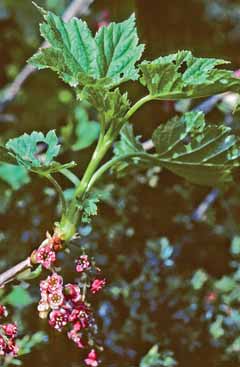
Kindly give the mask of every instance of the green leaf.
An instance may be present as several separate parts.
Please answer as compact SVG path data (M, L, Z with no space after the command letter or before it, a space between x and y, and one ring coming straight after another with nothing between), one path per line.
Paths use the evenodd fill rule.
M227 276L223 276L221 279L215 282L215 287L222 292L229 292L233 290L237 287L237 284L235 280L231 277Z
M2 163L1 165L0 163L0 179L7 183L13 190L17 190L21 188L24 185L30 182L30 180L27 171L24 167L6 163Z
M208 278L208 276L205 271L201 270L196 271L191 280L191 283L194 289L196 290L200 290L203 286L207 280Z
M42 266L40 265L38 266L37 266L35 270L27 269L17 275L16 279L21 280L29 280L34 279L40 276L40 275L42 271Z
M60 171L61 169L68 168L75 166L74 162L63 164L54 161L53 159L59 154L60 148L56 134L54 130L50 130L45 137L42 132L33 131L30 135L26 133L19 137L11 139L7 142L6 147L16 159L19 164L32 171L41 174L54 173Z
M151 155L146 153L143 148L140 142L140 137L135 137L134 134L132 125L127 123L123 127L120 132L120 140L115 143L114 150L115 158L122 158L122 160L117 162L114 166L114 170L119 174L124 174L129 167L135 167L139 169L145 168L154 164L155 160Z
M155 131L152 138L156 149L157 154L149 154L145 152L139 141L139 137L135 138L131 125L125 125L121 131L121 136L120 141L116 143L114 151L115 157L119 159L113 168L118 172L125 172L128 167L144 168L154 166L161 166L186 179L190 182L197 184L213 186L216 185L221 185L232 182L233 178L234 170L239 167L240 159L239 142L239 138L232 134L230 128L223 125L206 125L203 112L187 112L182 116L173 118L165 124L160 125Z
M158 345L154 345L149 351L142 359L140 363L140 367L172 367L176 365L176 361L173 357L173 353L170 351L159 352L159 348Z
M58 138L53 130L48 132L45 138L44 133L33 131L30 136L26 133L19 137L11 139L7 142L6 147L15 155L17 160L19 164L23 165L29 169L33 167L49 166L53 162L53 158L57 156L61 147L58 143ZM40 152L40 155L38 149L38 144L46 144L46 151L42 157Z
M226 349L227 353L235 353L239 354L240 350L240 336L236 337L238 338L235 338L232 344L230 344L230 346Z
M72 18L69 22L65 23L62 19L51 12L42 11L45 22L39 26L41 34L49 43L51 47L42 49L28 61L38 69L49 68L56 72L67 83L74 87L94 84L98 80L102 81L109 87L116 85L128 80L136 80L138 77L138 71L135 67L135 63L139 60L144 49L144 45L138 45L138 38L135 25L135 16L133 15L127 20L121 23L113 23L100 29L94 38L86 23L80 19Z
M44 18L46 22L40 25L40 30L41 34L49 43L53 47L42 49L29 60L31 64L40 69L49 68L58 73L58 74L64 81L72 86L76 86L81 83L80 78L80 73L86 74L97 79L99 75L97 64L97 50L96 43L86 23L80 19L73 18L66 24L62 19L51 12L44 12Z
M143 152L144 154L144 150L141 143L140 142L140 137L136 137L134 136L133 127L131 124L128 124L124 125L120 132L121 140L116 143L114 148L114 152L116 156L119 156L129 154Z
M97 139L99 135L100 127L98 122L94 121L90 121L86 107L80 105L75 108L74 113L73 119L70 120L66 125L61 128L61 134L63 142L66 147L76 151L84 149L92 145Z
M95 121L89 121L88 115L85 109L79 106L78 106L75 111L75 117L77 122L76 129L76 137L77 137L76 141L72 146L72 150L76 151L87 148L87 147L91 146L98 137L100 128L99 129L99 125L100 124Z
M32 298L29 294L29 292L22 287L21 286L17 286L13 288L13 289L4 299L4 303L7 303L14 307L19 308L23 308L33 303L33 299Z
M30 336L31 335L26 335L20 339L17 340L17 344L19 348L19 352L18 355L20 356L25 355L30 353L32 349L33 348L37 345L46 341L46 336L43 332L39 331Z
M222 326L223 322L223 317L222 315L218 315L216 319L210 326L209 330L211 334L214 339L218 339L222 336L224 335L224 330Z
M231 182L233 178L232 174L235 167L239 167L239 139L235 136L231 134L231 129L223 125L206 125L203 112L188 112L180 118L176 117L172 119L165 124L160 125L155 131L152 138L158 154L159 163L164 167L193 183L205 185L216 185Z
M92 216L96 216L98 212L98 208L97 205L100 201L101 200L104 193L98 190L99 191L93 191L88 194L85 198L83 202L81 201L78 205L79 210L82 212L82 217L81 219L83 223L89 223L91 222L91 218Z
M194 57L190 51L179 51L178 53L167 56L161 57L153 61L145 61L141 63L140 68L142 75L140 82L148 88L150 94L157 99L161 99L174 100L184 98L198 98L228 91L240 92L240 79L234 76L233 71L215 68L218 66L226 64L227 62L223 60L210 58L200 58Z
M89 86L84 88L80 96L92 105L96 109L99 114L99 119L101 124L105 129L113 123L115 128L122 125L126 121L125 116L130 107L130 102L129 104L127 93L121 94L118 88L113 91L109 91L104 88L98 88L93 86Z
M100 28L95 37L98 48L98 64L101 77L109 77L114 85L117 85L124 81L131 80L138 80L138 72L134 64L140 59L144 49L144 45L138 45L138 37L135 24L135 15L133 15L128 19L121 23L112 23L106 27L104 26Z

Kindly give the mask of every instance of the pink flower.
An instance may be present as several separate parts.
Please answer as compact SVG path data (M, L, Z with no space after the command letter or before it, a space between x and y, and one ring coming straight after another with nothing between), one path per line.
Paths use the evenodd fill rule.
M48 286L48 290L50 293L56 291L62 290L63 284L63 280L62 276L61 276L56 273L54 273L50 276L48 276L47 281L46 279Z
M15 323L10 323L2 325L1 326L1 327L3 330L6 336L7 336L11 338L15 338L15 337L17 333L17 327Z
M55 310L52 311L49 316L49 322L50 326L54 327L58 332L62 331L62 328L67 325L68 319L68 314L66 310L62 308L61 309Z
M66 284L64 288L64 292L67 298L71 300L74 303L76 303L80 301L81 299L81 292L79 286L75 284Z
M49 305L51 309L57 309L63 304L64 298L63 293L60 291L55 291L57 292L50 293L48 297Z
M47 269L49 269L51 266L56 260L56 255L54 251L52 249L51 245L47 244L46 245L37 249L36 254L36 262L40 264Z
M106 282L106 280L104 279L95 279L92 283L91 285L91 289L90 289L93 294L99 291L105 286Z
M0 306L0 318L3 317L7 317L8 313L8 312L5 306L1 305Z
M73 329L75 332L79 332L82 328L82 325L80 321L76 321L73 325Z
M89 323L89 319L88 314L84 311L80 311L76 309L73 309L73 310L69 316L69 322L75 322L74 327L76 329L79 331L81 329L87 328Z
M81 335L78 334L76 330L72 329L72 330L67 333L69 334L67 334L69 339L73 341L77 346L79 348L84 348L84 345L81 339Z
M76 271L80 273L84 271L89 269L90 267L90 263L88 259L88 256L87 255L83 255L79 257L76 261Z
M84 303L81 303L83 304L77 306L77 308L73 308L69 316L69 322L74 322L75 324L75 329L76 328L80 326L79 331L81 327L82 328L86 328L88 325L89 315L90 311ZM76 324L78 321L79 323L80 324ZM78 326L76 325L80 325Z
M19 349L15 342L15 340L11 339L9 339L6 346L6 354L11 354L9 355L16 356L18 353Z
M99 364L98 360L97 359L97 355L95 350L93 348L89 353L86 359L84 360L86 365L89 366L93 367L97 367Z

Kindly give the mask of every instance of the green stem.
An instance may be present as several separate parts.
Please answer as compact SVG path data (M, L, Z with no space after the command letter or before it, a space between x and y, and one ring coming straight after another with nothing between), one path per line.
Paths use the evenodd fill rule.
M80 182L76 188L75 194L70 205L67 217L68 217L69 221L71 221L75 222L77 219L76 211L77 203L78 200L83 197L86 192L89 183L91 179L99 164L108 150L111 146L112 145L112 141L106 136L105 137L101 134L97 145L90 162Z
M110 147L111 146L111 142L109 141L105 141L104 137L102 136L103 137L100 136L97 146L94 152L91 160L85 172L79 185L77 186L75 194L75 198L80 197L84 194L84 193L93 174L97 168L100 162L103 158L107 151Z
M69 170L70 169L64 168L66 169L63 169L59 172L69 179L69 181L70 181L76 186L78 186L80 184L80 180L79 179L74 173Z
M66 203L63 192L60 186L56 180L49 174L48 173L45 177L50 181L56 190L59 195L60 201L61 201L62 209L62 210L63 215L66 211Z
M150 101L154 100L154 97L150 95L148 95L144 97L139 100L130 108L125 117L126 117L126 120L129 120L132 116L141 106Z
M129 158L139 157L142 154L138 153L131 153L118 157L114 158L102 165L93 175L87 186L87 191L89 191L98 179L108 170L118 162L126 159Z
M78 218L77 201L82 198L89 189L98 178L113 164L121 158L116 158L116 160L112 160L101 167L99 171L97 171L95 176L94 174L104 156L111 146L113 142L117 136L122 126L119 126L115 131L110 130L104 135L105 132L104 129L101 130L98 142L96 148L84 174L81 180L77 185L74 197L71 202L67 214L64 218L64 220L75 225ZM135 103L126 114L124 121L129 120L134 113L144 104L154 99L154 97L147 95ZM66 176L69 177L69 175Z

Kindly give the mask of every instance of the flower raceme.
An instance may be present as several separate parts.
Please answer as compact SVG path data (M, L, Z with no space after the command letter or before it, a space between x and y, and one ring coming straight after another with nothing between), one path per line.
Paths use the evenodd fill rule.
M68 338L74 342L78 348L85 349L90 345L94 345L94 336L96 333L97 327L93 316L93 312L90 304L87 300L87 295L88 289L91 295L98 292L106 285L106 280L95 276L102 271L96 267L94 261L89 259L88 255L84 254L79 257L75 262L78 275L78 283L70 283L64 284L63 277L56 272L54 266L56 255L52 243L52 238L49 237L37 251L36 249L35 257L40 265L53 272L48 277L40 282L40 289L41 297L38 306L39 316L42 318L48 318L49 325L59 332L66 332ZM95 349L91 349L84 361L86 365L94 367L99 365L99 363ZM42 254L47 254L47 257L42 257ZM55 256L50 253L53 252Z

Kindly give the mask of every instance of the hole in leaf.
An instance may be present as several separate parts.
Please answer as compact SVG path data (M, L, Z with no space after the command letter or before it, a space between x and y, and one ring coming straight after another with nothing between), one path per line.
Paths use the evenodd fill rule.
M40 141L36 143L36 154L42 154L47 152L49 146L48 145L48 144L42 141Z
M187 70L188 66L186 61L182 62L178 69L176 70L182 74L185 74L183 73Z
M120 74L120 78L123 78L124 74L122 71Z
M36 158L43 163L44 163L45 159L45 155L49 147L49 145L43 141L40 141L36 143L36 151L34 155L35 157Z

